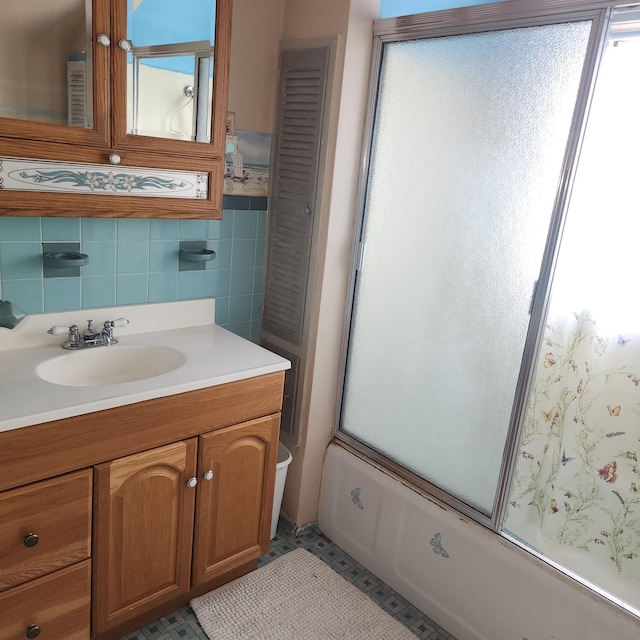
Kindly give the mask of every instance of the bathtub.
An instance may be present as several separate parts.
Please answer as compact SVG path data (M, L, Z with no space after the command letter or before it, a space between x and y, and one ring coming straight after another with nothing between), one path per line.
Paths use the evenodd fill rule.
M323 468L318 524L323 533L459 640L600 640L604 638L635 640L640 637L640 621L491 531L412 489L381 469L338 445L332 443L327 451Z

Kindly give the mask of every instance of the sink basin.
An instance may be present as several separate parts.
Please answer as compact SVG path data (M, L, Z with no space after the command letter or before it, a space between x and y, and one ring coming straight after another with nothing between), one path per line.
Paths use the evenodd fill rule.
M151 345L143 346L114 345L110 346L90 348L85 350L66 353L43 362L36 367L36 373L42 379L51 383L64 386L81 387L99 386L123 383L150 378L172 371L183 365L187 358L181 352L167 347Z

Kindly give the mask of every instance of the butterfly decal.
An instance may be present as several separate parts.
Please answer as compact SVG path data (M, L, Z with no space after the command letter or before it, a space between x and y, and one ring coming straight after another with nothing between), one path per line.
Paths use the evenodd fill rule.
M545 368L549 368L556 364L554 357L552 352L545 354L543 365Z
M608 463L598 471L599 477L605 481L609 483L614 483L617 479L617 464L615 460Z
M561 461L563 466L566 466L566 464L575 459L572 457L567 457L564 449L563 451Z
M554 410L553 408L548 412L543 411L545 410L541 410L542 415L543 414L545 422L549 422L554 416Z
M617 341L619 345L623 346L627 344L630 340L631 339L624 339L622 335L619 335Z
M549 509L549 513L552 514L557 513L558 511L557 503L555 499L553 497L550 501Z
M441 540L441 535L438 531L430 541L431 546L432 545L433 549L432 549L434 553L438 554L444 558L448 558L450 557L446 550L442 547Z
M360 499L361 488L356 488L351 491L351 497L352 501L358 508L363 509L364 509L364 507Z
M620 404L615 407L611 407L610 405L607 405L608 413L609 411L610 416L616 417L620 415L621 408Z

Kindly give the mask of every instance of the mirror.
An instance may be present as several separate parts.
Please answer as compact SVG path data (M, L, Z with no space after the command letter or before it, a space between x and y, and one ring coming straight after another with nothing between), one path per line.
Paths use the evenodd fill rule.
M5 61L0 76L0 117L89 128L93 127L92 114L91 0L2 0L0 24L0 60Z
M216 0L192 0L186 5L179 0L128 0L127 25L127 41L117 44L127 51L127 133L164 138L210 142L211 120L211 98L213 89L214 69L213 55L216 9Z

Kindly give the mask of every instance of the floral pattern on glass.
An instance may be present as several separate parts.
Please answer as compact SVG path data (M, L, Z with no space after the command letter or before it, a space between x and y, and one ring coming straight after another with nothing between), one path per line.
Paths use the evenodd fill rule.
M638 460L640 453L640 335L607 335L600 333L593 317L587 311L566 318L557 318L546 325L543 345L533 383L519 451L519 458L511 490L507 528L523 539L532 540L532 526L539 527L542 537L578 549L615 566L617 572L640 577L640 475Z

